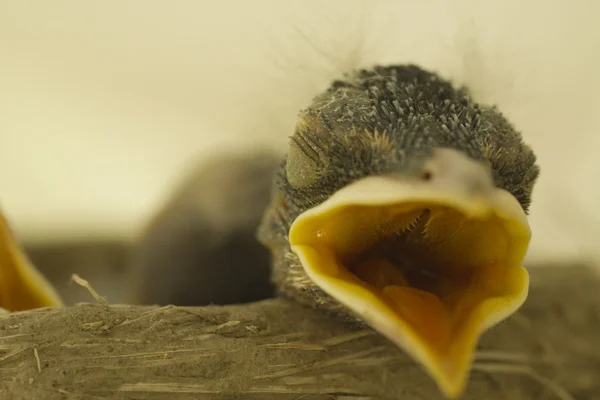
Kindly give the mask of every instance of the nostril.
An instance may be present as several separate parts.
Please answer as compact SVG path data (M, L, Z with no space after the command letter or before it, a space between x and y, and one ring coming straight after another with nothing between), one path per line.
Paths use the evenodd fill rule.
M422 174L421 179L425 181L430 181L433 177L433 175L431 171L429 170L425 170Z

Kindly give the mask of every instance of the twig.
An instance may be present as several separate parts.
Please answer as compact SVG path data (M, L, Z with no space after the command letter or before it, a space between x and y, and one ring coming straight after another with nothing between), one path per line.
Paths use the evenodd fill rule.
M33 349L35 359L36 357L37 368L39 373L41 373L41 363L37 348L36 348Z
M108 307L108 304L105 298L101 297L90 284L88 281L82 278L76 274L73 274L71 278L72 282L74 282L79 285L87 289L97 302L105 307Z

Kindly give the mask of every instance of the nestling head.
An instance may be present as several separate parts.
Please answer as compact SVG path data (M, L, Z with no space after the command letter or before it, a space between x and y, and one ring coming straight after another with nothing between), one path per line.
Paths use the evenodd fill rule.
M273 259L273 280L281 294L345 319L371 326L421 363L449 398L463 392L477 341L483 331L514 313L528 296L528 273L521 266L531 235L526 216L539 170L534 154L508 120L496 108L481 106L472 101L466 89L457 88L434 73L411 65L383 67L357 71L334 83L302 112L274 185L271 205L264 215L258 237L271 251Z

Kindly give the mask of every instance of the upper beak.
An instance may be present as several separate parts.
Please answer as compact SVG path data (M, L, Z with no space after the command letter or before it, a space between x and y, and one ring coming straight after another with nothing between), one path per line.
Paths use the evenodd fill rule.
M518 202L511 194L494 186L489 171L483 166L452 150L438 150L432 161L432 179L425 182L409 182L390 177L368 177L341 189L320 205L301 214L294 222L289 233L291 248L297 255L307 274L315 284L408 353L427 370L447 397L456 397L464 392L477 341L484 331L514 313L527 298L529 283L528 273L521 265L529 244L531 234L525 213Z
M29 261L21 249L12 233L4 216L0 213L0 307L12 312L51 306L62 306L62 301L54 288L47 280Z

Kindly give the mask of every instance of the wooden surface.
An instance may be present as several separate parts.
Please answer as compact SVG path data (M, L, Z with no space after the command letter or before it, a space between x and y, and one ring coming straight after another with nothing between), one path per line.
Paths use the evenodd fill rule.
M313 400L318 399L442 399L429 377L405 355L386 340L370 330L353 330L309 309L281 300L268 300L244 306L192 308L81 304L63 309L47 309L0 315L0 399L243 399ZM531 295L519 314L484 335L464 399L600 399L600 279L588 268L575 266L533 269Z

